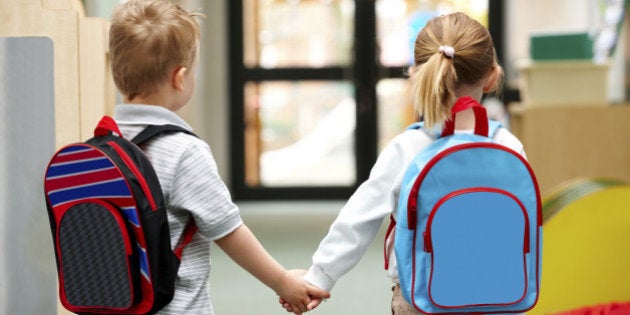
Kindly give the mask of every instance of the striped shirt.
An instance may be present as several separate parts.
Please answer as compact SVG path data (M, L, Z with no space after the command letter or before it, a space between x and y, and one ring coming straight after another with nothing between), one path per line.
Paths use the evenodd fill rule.
M171 245L175 247L190 217L193 217L199 229L188 246L184 249L175 287L175 296L171 302L157 314L213 314L209 291L210 255L211 241L218 239L232 232L242 224L238 208L232 201L228 190L219 176L217 167L208 144L196 137L183 133L172 133L150 140L142 148L152 164L158 176L166 202L171 236ZM124 138L131 139L150 124L155 125L174 124L192 131L190 126L174 112L159 106L126 104L116 106L114 117Z

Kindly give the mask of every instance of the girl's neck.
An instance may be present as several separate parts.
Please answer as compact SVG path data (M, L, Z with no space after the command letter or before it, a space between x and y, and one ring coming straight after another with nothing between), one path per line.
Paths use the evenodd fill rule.
M455 123L455 130L473 130L475 126L475 118L474 113L472 109L467 109L456 114ZM458 87L456 93L456 98L458 99L465 96L469 96L473 98L478 102L480 102L483 95L483 86L463 85Z
M460 112L456 114L455 121L455 130L474 130L475 124L475 116L472 108L471 108Z

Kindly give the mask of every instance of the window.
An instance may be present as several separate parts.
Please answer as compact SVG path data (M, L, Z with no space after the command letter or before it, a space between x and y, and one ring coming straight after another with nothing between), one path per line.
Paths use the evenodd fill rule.
M414 120L407 91L406 70L412 62L412 44L417 33L431 17L458 9L473 16L489 27L493 34L500 29L502 5L499 0L228 0L230 39L230 105L232 142L231 147L231 174L234 199L347 198L368 175L378 153L387 142ZM495 40L498 52L501 41Z

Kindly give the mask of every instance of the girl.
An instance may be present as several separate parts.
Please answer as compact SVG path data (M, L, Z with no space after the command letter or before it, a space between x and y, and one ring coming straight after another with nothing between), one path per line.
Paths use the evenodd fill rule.
M415 109L418 115L424 118L424 126L428 128L441 125L451 114L451 108L458 98L469 96L480 102L483 94L497 91L501 85L503 70L498 64L491 36L484 26L463 13L456 13L434 18L420 31L415 42L414 63L410 76ZM411 159L435 139L422 130L407 130L393 139L381 153L371 171L369 179L360 186L343 208L313 257L313 263L305 277L311 283L328 291L332 289L338 279L357 264L377 233L384 219L395 213L403 175ZM394 283L392 305L392 315L421 314L405 301L400 293L396 269L395 255L390 255L389 274ZM502 128L493 136L496 142L524 154L521 142L507 130ZM472 132L474 127L474 115L471 108L457 114L455 122L455 132Z

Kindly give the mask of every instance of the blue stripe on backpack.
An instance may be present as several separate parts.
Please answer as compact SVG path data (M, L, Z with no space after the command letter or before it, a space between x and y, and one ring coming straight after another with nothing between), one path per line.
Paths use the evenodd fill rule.
M453 119L447 122L440 137L419 153L408 167L403 179L398 206L394 244L402 293L406 300L418 310L430 314L502 313L523 312L533 308L537 301L539 292L542 222L540 196L535 176L527 161L517 152L493 142L492 137L500 127L499 123L487 120L485 109L470 97L459 99L453 108ZM475 134L453 134L455 113L469 108L475 109ZM422 128L420 124L411 128Z

